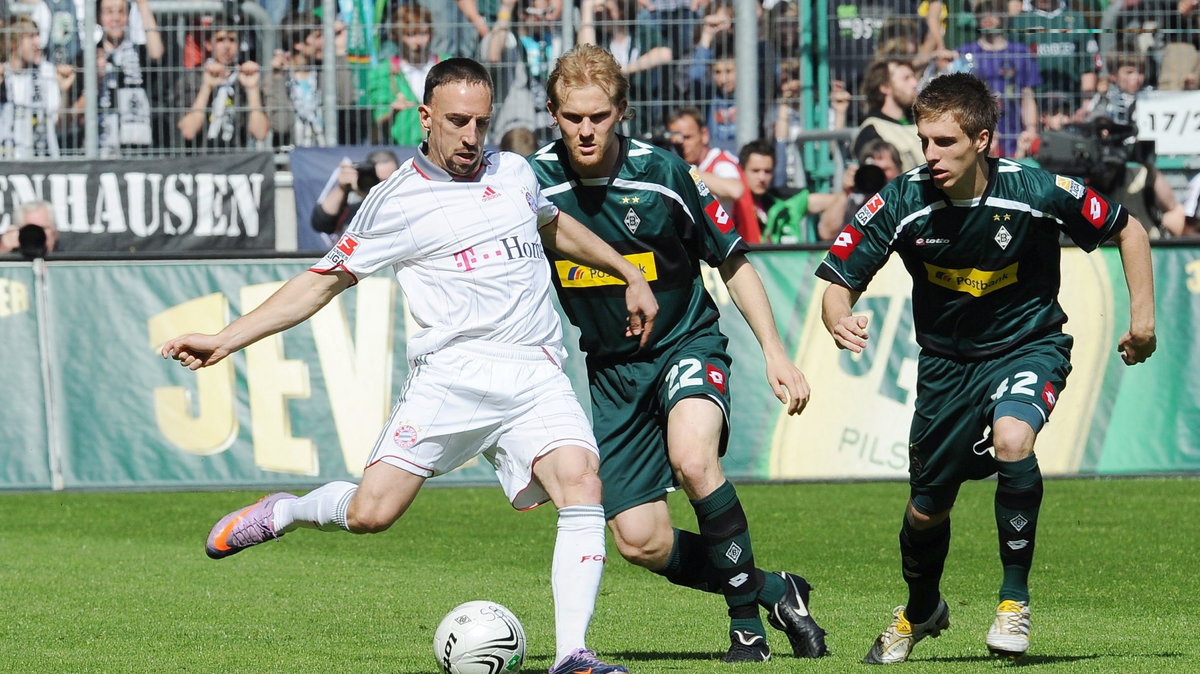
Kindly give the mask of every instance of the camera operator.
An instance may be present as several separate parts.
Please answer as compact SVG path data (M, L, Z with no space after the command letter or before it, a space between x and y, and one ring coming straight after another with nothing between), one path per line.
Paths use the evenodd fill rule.
M0 237L0 253L18 252L28 259L43 257L48 253L54 251L57 245L59 232L54 223L52 205L45 201L26 201L17 206L14 215L14 222Z
M244 148L266 139L270 130L268 118L265 113L261 82L261 66L255 61L242 59L241 37L231 24L210 27L203 44L211 56L201 68L187 72L178 82L176 95L179 105L186 110L178 120L176 125L187 147L211 151Z
M1152 143L1135 141L1137 129L1135 125L1118 123L1107 117L1099 117L1084 123L1067 124L1059 130L1044 130L1034 146L1034 156L1043 169L1057 173L1083 177L1086 183L1126 207L1133 216L1146 227L1151 238L1183 235L1185 225L1184 210L1177 200L1165 177L1156 169Z
M345 158L336 171L336 180L324 194L312 212L311 223L314 230L328 234L339 234L356 212L370 189L386 179L397 170L400 161L390 150L375 150L369 154L364 162L356 164Z

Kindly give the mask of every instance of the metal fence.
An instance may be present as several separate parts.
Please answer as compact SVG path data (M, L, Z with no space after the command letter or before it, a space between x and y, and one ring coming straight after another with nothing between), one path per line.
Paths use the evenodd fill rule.
M708 122L713 145L733 149L756 135L796 144L807 131L852 128L867 111L861 74L873 59L890 56L912 59L920 80L951 69L971 68L989 80L1005 108L999 140L1005 154L1017 153L1021 134L1049 110L1067 109L1078 118L1122 104L1114 66L1138 60L1146 86L1197 87L1197 19L1172 0L1112 4L1105 15L1093 1L1025 0L947 0L945 16L929 15L924 4L893 0L769 0L760 3L612 0L523 0L494 3L493 12L468 18L453 0L338 3L333 0L265 0L238 4L213 0L102 0L98 3L44 0L6 5L4 52L10 57L21 48L21 16L32 16L47 61L63 86L50 127L59 156L177 156L245 148L273 149L284 159L290 148L309 145L415 143L421 135L414 116L429 59L468 55L489 65L497 84L497 109L492 141L499 142L511 129L524 129L537 143L554 135L544 108L544 83L556 56L577 40L592 40L613 52L630 73L633 115L622 128L626 133L665 144L668 116L683 105L700 106ZM839 174L828 143L798 149L788 163L791 182L831 186ZM21 141L20 125L31 121L17 103L7 119L19 125L0 149L8 157L48 154L44 119L32 140ZM94 24L98 50L82 49L84 26ZM23 75L9 65L6 88Z

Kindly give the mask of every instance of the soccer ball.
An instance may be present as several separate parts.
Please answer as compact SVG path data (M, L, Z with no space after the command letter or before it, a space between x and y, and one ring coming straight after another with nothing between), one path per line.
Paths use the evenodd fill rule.
M498 603L486 601L470 601L457 606L442 619L435 632L433 643L434 655L441 670L447 674L511 674L519 671L525 657L526 639L522 625L512 612Z

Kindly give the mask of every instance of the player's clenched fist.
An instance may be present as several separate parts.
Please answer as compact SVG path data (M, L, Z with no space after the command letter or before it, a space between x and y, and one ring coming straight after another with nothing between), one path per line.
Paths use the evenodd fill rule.
M856 353L861 353L866 346L869 337L867 331L868 317L864 315L854 315L841 318L834 325L831 333L838 347L850 350Z
M179 361L181 365L193 370L212 365L222 360L229 354L228 350L221 348L220 341L215 335L192 333L169 340L161 347L161 355L166 359L173 359Z

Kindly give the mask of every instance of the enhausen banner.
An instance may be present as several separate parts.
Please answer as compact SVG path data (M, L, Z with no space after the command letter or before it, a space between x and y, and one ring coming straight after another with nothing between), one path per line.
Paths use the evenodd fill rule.
M274 162L270 152L216 156L174 157L166 159L0 162L0 231L10 226L17 205L39 199L53 204L56 223L61 233L57 252L109 251L152 251L273 250L275 246L274 200Z

